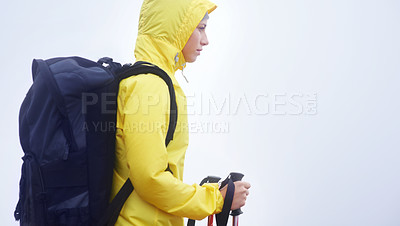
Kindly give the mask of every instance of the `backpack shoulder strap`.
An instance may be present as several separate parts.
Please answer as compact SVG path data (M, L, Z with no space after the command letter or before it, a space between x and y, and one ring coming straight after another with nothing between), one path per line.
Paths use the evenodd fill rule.
M120 81L126 78L137 75L150 73L158 76L164 80L168 87L170 99L170 110L169 125L165 142L165 146L168 146L173 137L177 122L177 106L175 93L172 81L168 74L160 68L148 62L138 61L133 66L127 65L116 71L117 76L119 77ZM103 226L105 225L110 226L114 225L124 204L132 192L133 192L134 188L129 177L122 187L118 192L110 204L102 218L98 223L99 226ZM168 165L166 171L170 171L172 173Z
M127 69L123 67L120 72L116 72L119 76L120 80L136 75L150 73L158 76L164 80L168 87L170 98L170 112L169 125L165 142L166 147L173 138L173 135L176 127L177 119L177 109L176 98L174 89L172 81L168 74L163 70L157 66L147 62L139 61L132 66Z

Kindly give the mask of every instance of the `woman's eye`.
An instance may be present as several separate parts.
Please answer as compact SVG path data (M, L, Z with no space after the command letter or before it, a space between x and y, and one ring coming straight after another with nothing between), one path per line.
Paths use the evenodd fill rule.
M203 30L207 27L205 26L199 26L198 29Z

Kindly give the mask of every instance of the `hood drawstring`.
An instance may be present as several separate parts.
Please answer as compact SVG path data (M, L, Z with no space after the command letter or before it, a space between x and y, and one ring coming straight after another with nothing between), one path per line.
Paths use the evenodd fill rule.
M178 52L175 56L174 61L175 61L175 65L178 63L179 59L179 54Z
M185 69L182 69L181 73L184 78L188 84L190 82L188 80L184 74L183 70Z
M187 83L189 83L188 79L187 78L184 74L183 71L185 67L184 66L186 63L183 65L183 67L181 71L182 76L183 76ZM174 59L175 63L175 67L179 61L179 55L178 57L179 53L177 53Z

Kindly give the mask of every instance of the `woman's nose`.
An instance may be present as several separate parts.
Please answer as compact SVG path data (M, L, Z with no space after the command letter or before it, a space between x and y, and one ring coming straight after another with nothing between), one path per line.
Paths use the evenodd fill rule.
M209 43L206 33L203 33L200 43L202 46L205 46L209 44Z

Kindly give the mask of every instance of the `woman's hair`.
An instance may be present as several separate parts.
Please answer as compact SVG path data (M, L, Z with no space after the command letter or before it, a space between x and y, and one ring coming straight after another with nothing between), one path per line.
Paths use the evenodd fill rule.
M202 20L202 21L210 18L209 17L208 12L207 11L205 15Z

